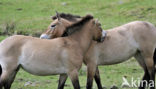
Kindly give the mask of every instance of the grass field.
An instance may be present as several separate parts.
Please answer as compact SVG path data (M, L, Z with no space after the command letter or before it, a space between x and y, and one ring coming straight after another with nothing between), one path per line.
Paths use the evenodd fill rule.
M107 29L124 24L131 21L138 20L148 21L156 25L156 0L72 0L74 1L68 0L0 0L0 40L1 40L7 37L6 34L12 35L13 34L20 34L31 35L36 36L43 32L51 22L51 16L55 15L55 11L75 14L83 16L89 13L93 15L100 20L103 29ZM142 70L133 58L131 60L120 64L108 66L100 66L100 72L103 86L107 87L107 89L109 89L113 85L120 87L122 83L122 77L126 77L130 83L132 77L137 80L143 76L143 72ZM34 76L29 74L25 72L21 69L17 75L16 79L12 86L12 89L57 89L58 80L58 76L52 76L44 77ZM80 82L82 89L85 89L86 79L86 69L84 65L80 72ZM73 89L72 85L69 79L68 79L66 83L66 85L65 89ZM97 88L94 82L94 84L93 89L97 89ZM132 89L138 89L136 88L129 88ZM118 89L122 89L124 88L120 88Z

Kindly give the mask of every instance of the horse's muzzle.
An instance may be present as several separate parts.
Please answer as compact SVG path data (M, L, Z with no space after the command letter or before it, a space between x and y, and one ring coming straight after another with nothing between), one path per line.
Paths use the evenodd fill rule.
M107 33L104 29L102 32L102 36L100 42L103 42L106 36Z
M40 39L50 39L50 36L46 34L42 34L40 37Z

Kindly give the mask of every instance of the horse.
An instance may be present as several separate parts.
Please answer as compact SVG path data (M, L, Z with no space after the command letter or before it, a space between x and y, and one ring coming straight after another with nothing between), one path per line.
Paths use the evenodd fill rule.
M92 42L92 44L89 49L86 55L85 54L84 62L87 66L87 76L88 74L87 81L87 89L91 89L92 86L93 76L98 84L99 83L98 89L102 89L100 79L99 71L97 66L100 65L111 65L120 63L125 61L131 58L131 57L135 57L137 61L143 69L144 71L144 75L139 87L137 88L140 89L145 89L145 87L147 87L144 81L147 81L148 85L151 81L152 82L154 86L150 87L150 89L155 89L155 74L156 54L156 50L155 52L156 44L156 27L152 24L148 22L142 21L135 21L110 29L109 29L106 31L103 30L103 34L106 35L104 41L105 42L100 43ZM55 28L56 30L64 32L66 30L64 29L63 28L66 26L64 25L63 26L62 29L57 28L60 25L56 24L57 27ZM67 77L65 78L60 77L63 79L58 80L64 83L65 83ZM64 84L60 84L59 86L64 86ZM48 36L48 34L43 34L46 36ZM52 34L50 35L54 35L56 34ZM48 28L47 32L49 30ZM70 22L72 21L67 21ZM60 36L62 35L61 33ZM51 39L53 38L48 38Z
M0 75L1 73L0 80L0 89L4 88L5 89L10 89L12 84L19 69L22 68L26 71L32 74L41 76L54 75L59 74L63 76L64 75L68 75L70 78L72 82L74 89L80 89L80 87L78 77L78 72L82 65L84 55L87 51L91 44L92 44L93 40L97 42L101 42L102 34L102 30L95 22L95 21L91 15L87 15L84 17L79 21L65 28L66 30L64 33L63 37L58 38L51 40L37 38L29 36L17 35L11 36L7 38L0 43Z
M65 30L64 31L65 27L69 26L74 23L82 19L82 17L77 15L68 14L62 13L57 13L55 14L57 15L53 16L52 17L53 22L51 22L46 31L42 33L43 34L39 37L42 39L53 39L59 37L60 37L64 34ZM65 82L67 78L67 75L60 75L58 87L58 89L63 89L64 87ZM97 85L99 89L102 89L102 86L101 81L99 76L99 72L97 69L96 75L98 75L94 77ZM96 25L97 23L102 30L101 25L98 21L99 20L96 20ZM103 38L105 37L105 33L103 31ZM58 18L59 20L59 21L57 20Z

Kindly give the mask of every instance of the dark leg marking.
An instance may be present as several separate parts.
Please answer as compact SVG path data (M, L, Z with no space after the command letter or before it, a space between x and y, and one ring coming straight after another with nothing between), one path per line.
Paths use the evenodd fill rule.
M91 78L88 76L87 80L87 84L86 88L89 89L93 88L92 87L93 82L93 78Z
M64 89L65 83L67 79L68 76L66 74L62 74L61 76L60 74L59 80L58 89Z
M5 83L4 85L4 89L10 89L11 88L11 84L9 84Z
M147 81L149 84L150 76L148 72L147 67L145 70L144 76L142 80L143 81ZM142 82L144 83L140 83L140 85L138 89L144 89L148 86L146 86L146 82ZM143 85L142 86L142 84L143 84Z
M74 87L74 89L80 89L80 87L79 80L77 79L73 81L72 82L72 83Z
M154 87L150 87L150 89L155 89L155 68L154 65L151 73L150 80L152 80L154 83Z
M153 58L154 64L154 68L156 64L156 47L155 49ZM156 68L153 69L155 69L154 72L155 70L154 74L156 72Z
M98 89L102 89L102 86L100 76L98 67L97 66L96 71L94 78L98 87Z

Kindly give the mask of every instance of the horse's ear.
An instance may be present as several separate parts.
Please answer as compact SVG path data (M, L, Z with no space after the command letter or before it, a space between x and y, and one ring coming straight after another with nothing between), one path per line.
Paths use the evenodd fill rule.
M95 22L95 24L99 23L98 19L96 19Z
M95 24L96 26L97 21L95 20L93 20L93 24Z
M51 16L52 21L53 20L56 20L58 18L55 16Z
M56 16L59 21L60 19L60 15L56 10Z
M99 26L101 26L101 24L98 19L95 19L94 21L94 25L95 24Z

